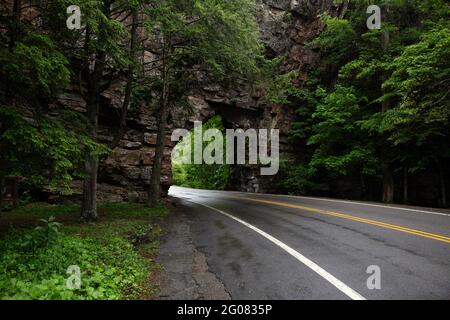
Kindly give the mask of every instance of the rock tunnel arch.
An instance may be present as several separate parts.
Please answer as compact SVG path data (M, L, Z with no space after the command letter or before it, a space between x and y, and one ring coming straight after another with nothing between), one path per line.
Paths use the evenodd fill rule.
M273 128L286 128L290 117L286 109L281 109L262 103L259 98L242 94L234 96L222 89L212 92L203 91L201 95L192 95L187 98L191 107L190 113L182 106L172 108L169 117L169 125L166 132L165 148L162 166L162 175L161 184L163 193L166 194L172 185L172 152L177 142L171 141L172 132L176 129L193 130L195 120L205 122L215 116L220 115L226 129ZM156 145L157 122L154 110L143 107L128 122L123 138L107 158L102 161L99 172L99 200L135 201L146 202L148 188ZM258 170L251 166L231 166L230 182L226 189L255 192L267 191L263 181L258 178ZM107 126L114 122L110 117L101 117L99 139L106 142L111 139L111 129ZM105 108L105 113L112 113Z

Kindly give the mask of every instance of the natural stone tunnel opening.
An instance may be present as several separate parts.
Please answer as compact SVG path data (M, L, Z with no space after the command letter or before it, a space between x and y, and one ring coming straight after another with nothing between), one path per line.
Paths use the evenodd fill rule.
M223 103L208 101L204 106L208 106L209 113L207 117L195 119L201 123L202 134L194 139L193 123L189 123L190 136L181 139L174 147L171 160L172 170L172 184L176 186L183 186L203 189L230 190L253 192L270 191L271 184L274 180L274 177L261 176L261 166L257 164L250 164L250 138L245 136L245 152L246 164L238 164L238 138L234 138L234 158L233 163L226 163L229 141L225 130L236 130L256 132L260 129L270 129L273 125L273 114L270 112L267 122L267 113L257 109L245 109ZM215 155L217 149L224 155L219 157L223 161L220 165L216 164L207 165L204 158L202 164L194 164L194 152L199 146L194 147L194 140L202 145L202 155ZM208 129L219 129L222 133L220 147L214 146L215 138L211 140L203 136ZM206 114L201 112L197 114Z
M206 136L207 130L212 129L223 133L226 127L221 116L213 116L205 119L201 122L197 122L195 127L189 131L185 130L178 132L174 131L173 139L179 139L172 151L171 156L171 160L172 174L171 178L172 185L203 189L226 189L228 184L229 168L226 164L209 164L205 163L203 156L209 144L213 144L216 138L209 140ZM225 155L225 144L221 142L219 137L217 141L221 146L217 150L215 147L211 154L215 156L220 156L221 152ZM221 157L222 163L225 157ZM183 137L179 137L178 134L183 135ZM223 136L221 141L224 142Z
M189 136L181 138L172 145L170 162L171 166L171 185L164 188L167 189L172 185L208 189L241 190L241 183L242 175L238 169L239 165L229 164L226 163L226 130L231 129L249 129L257 121L248 121L259 119L257 110L241 110L234 105L230 105L222 102L212 101L205 101L200 98L190 97L191 102L194 101L200 104L195 105L197 117L191 121L187 122L183 129L189 131ZM222 134L222 143L220 149L223 153L223 163L207 165L202 158L202 164L194 164L194 145L194 123L201 125L202 131L198 142L202 144L202 153L207 150L207 145L211 146L215 139L207 140L204 135L208 129L218 129ZM236 159L237 145L235 143L234 147L235 161ZM212 155L217 154L213 150Z

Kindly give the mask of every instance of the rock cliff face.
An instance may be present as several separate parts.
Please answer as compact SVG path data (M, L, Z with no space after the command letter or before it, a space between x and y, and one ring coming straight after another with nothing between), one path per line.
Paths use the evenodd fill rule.
M193 128L193 121L205 121L215 115L222 115L228 128L280 129L280 151L283 158L289 157L289 148L287 138L295 112L289 108L269 104L256 92L244 85L238 85L234 88L225 88L215 84L208 84L192 92L188 99L194 111L188 115L180 106L171 110L166 149L163 164L163 189L167 191L171 183L171 152L174 145L170 140L170 135L174 128ZM300 74L297 83L300 87L306 79L306 69L315 65L319 58L317 53L305 48L305 44L319 34L324 29L317 15L326 12L335 15L342 9L332 5L333 0L257 0L258 19L263 40L266 46L266 53L268 57L285 56L284 71L295 70ZM145 191L151 175L151 168L155 151L157 122L153 108L142 105L133 111L123 139L107 158L102 161L99 176L99 199L118 200L128 200L137 199L143 202L147 196ZM124 84L119 82L112 85L110 89L104 93L101 106L99 137L102 143L112 141L114 133L114 124L118 123L118 117L123 95ZM273 177L267 178L260 177L258 168L244 166L234 168L230 188L237 190L259 192L273 192ZM81 97L76 94L67 94L59 99L59 104L70 107L83 112L85 103ZM76 192L81 192L79 183Z

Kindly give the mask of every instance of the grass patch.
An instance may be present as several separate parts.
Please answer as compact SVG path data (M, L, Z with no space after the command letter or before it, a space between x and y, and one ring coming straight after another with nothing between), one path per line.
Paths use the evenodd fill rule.
M119 204L103 204L99 206L100 222L89 224L69 223L61 226L55 221L43 221L38 229L29 228L23 229L11 229L0 238L0 299L133 299L151 296L154 292L150 282L151 272L157 267L152 258L159 248L159 238L162 232L155 222L167 214L167 209L163 207L155 208L148 208L135 204L123 203ZM59 218L79 215L79 206L51 206L43 204L33 204L19 209L9 215L9 223L13 222L15 217L33 219L54 216ZM69 266L79 266L81 273L81 288L71 289L67 287L67 279L71 276L67 272Z
M167 208L161 205L157 207L153 208L146 207L140 204L132 203L101 203L98 208L99 214L101 216L106 216L112 218L132 218L155 217L159 218L167 216Z
M3 213L4 218L19 219L47 219L51 217L62 218L74 217L78 218L81 209L80 205L54 205L46 203L32 203L27 205L19 207L13 211ZM121 217L126 218L160 217L164 217L167 213L167 209L161 205L155 208L150 208L138 203L98 203L98 213L100 217L115 218Z
M62 216L60 215L69 216L80 215L80 205L55 205L44 203L36 202L38 203L32 203L19 207L13 211L3 212L3 217L8 218L40 218L47 219L52 216Z

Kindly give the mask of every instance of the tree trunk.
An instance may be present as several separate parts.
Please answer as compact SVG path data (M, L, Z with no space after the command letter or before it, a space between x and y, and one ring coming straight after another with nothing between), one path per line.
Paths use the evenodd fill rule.
M97 156L89 154L85 161L85 174L83 186L83 196L82 209L81 216L84 221L96 221L98 218L96 197L97 191L97 177L99 160Z
M129 52L132 62L127 72L127 80L121 112L120 123L119 128L111 145L112 148L116 147L124 135L127 122L127 116L132 94L134 73L135 69L136 56L137 50L138 37L137 33L138 19L139 14L138 9L134 9L132 16L132 24L130 44L130 48Z
M393 170L392 165L389 160L387 155L389 154L387 146L385 140L383 140L383 145L382 149L383 157L382 155L383 171L383 194L382 201L386 203L392 203L394 200L394 185ZM388 49L390 42L390 34L388 30L383 31L381 40L382 50L385 51ZM382 113L385 113L390 107L390 101L385 99L382 103ZM386 6L386 13L383 14L383 21L387 20L386 17L390 9ZM382 95L385 95L385 90L382 85L383 85L383 80L382 78L381 89Z
M346 13L347 13L350 2L349 0L344 0L341 6L341 9L339 15L339 19L344 19Z
M0 217L1 217L3 205L3 191L5 183L5 179L4 175L0 175Z
M86 104L88 127L90 138L97 141L98 119L99 100L100 88L100 81L104 73L107 54L103 51L98 51L95 56L96 56L94 69L88 80L88 90ZM86 154L85 165L85 172L83 187L83 197L81 213L81 218L86 221L94 221L98 219L96 195L97 191L97 179L99 163L99 157L93 152ZM110 9L110 5L108 1L105 5L105 15L108 16Z
M165 39L165 41L163 52L164 52L162 73L163 77L163 83L162 102L160 110L157 137L157 145L156 147L154 161L152 169L150 185L148 196L148 202L149 206L154 207L158 205L161 194L160 182L161 184L161 169L165 146L166 130L169 107L170 83L169 67L167 57L170 56L170 51L167 50L167 46L170 46L170 40Z
M362 197L365 199L367 199L367 194L366 183L365 183L363 174L361 172L360 176L361 188L362 193Z
M165 82L163 90L163 101L160 112L158 129L157 136L157 145L156 147L154 161L152 169L150 185L149 194L149 205L152 207L157 206L160 199L161 189L160 191L161 175L161 169L165 146L165 141L166 131L168 112L168 106L169 86Z
M387 164L384 165L383 172L383 197L382 201L386 203L393 203L394 199L394 186L393 171L391 165L387 163Z
M97 183L97 179L99 163L99 157L94 152L86 154L85 165L85 174L83 188L83 199L81 217L87 221L94 221L98 219L96 199ZM87 103L86 103L89 132L90 138L95 141L97 140L98 120L99 96L99 85L100 79L103 74L106 57L106 53L101 52L97 57L92 78L89 85Z
M441 162L439 160L438 162L439 174L440 186L441 198L441 202L443 207L447 207L447 198L446 191L445 174L444 169Z
M98 156L93 153L87 153L85 161L85 172L83 187L83 198L81 216L85 221L94 221L98 219L97 210L96 196L97 190L97 178L99 161ZM97 91L98 87L96 85L92 84L89 89L88 100L86 104L90 138L95 141L97 139L98 119L98 104Z
M14 48L16 43L19 30L20 21L21 17L21 6L22 1L20 0L14 0L13 7L12 26L10 30L10 34L8 47L10 52L12 52Z
M403 192L403 200L404 204L407 204L408 202L408 167L405 166L404 169L404 175Z

